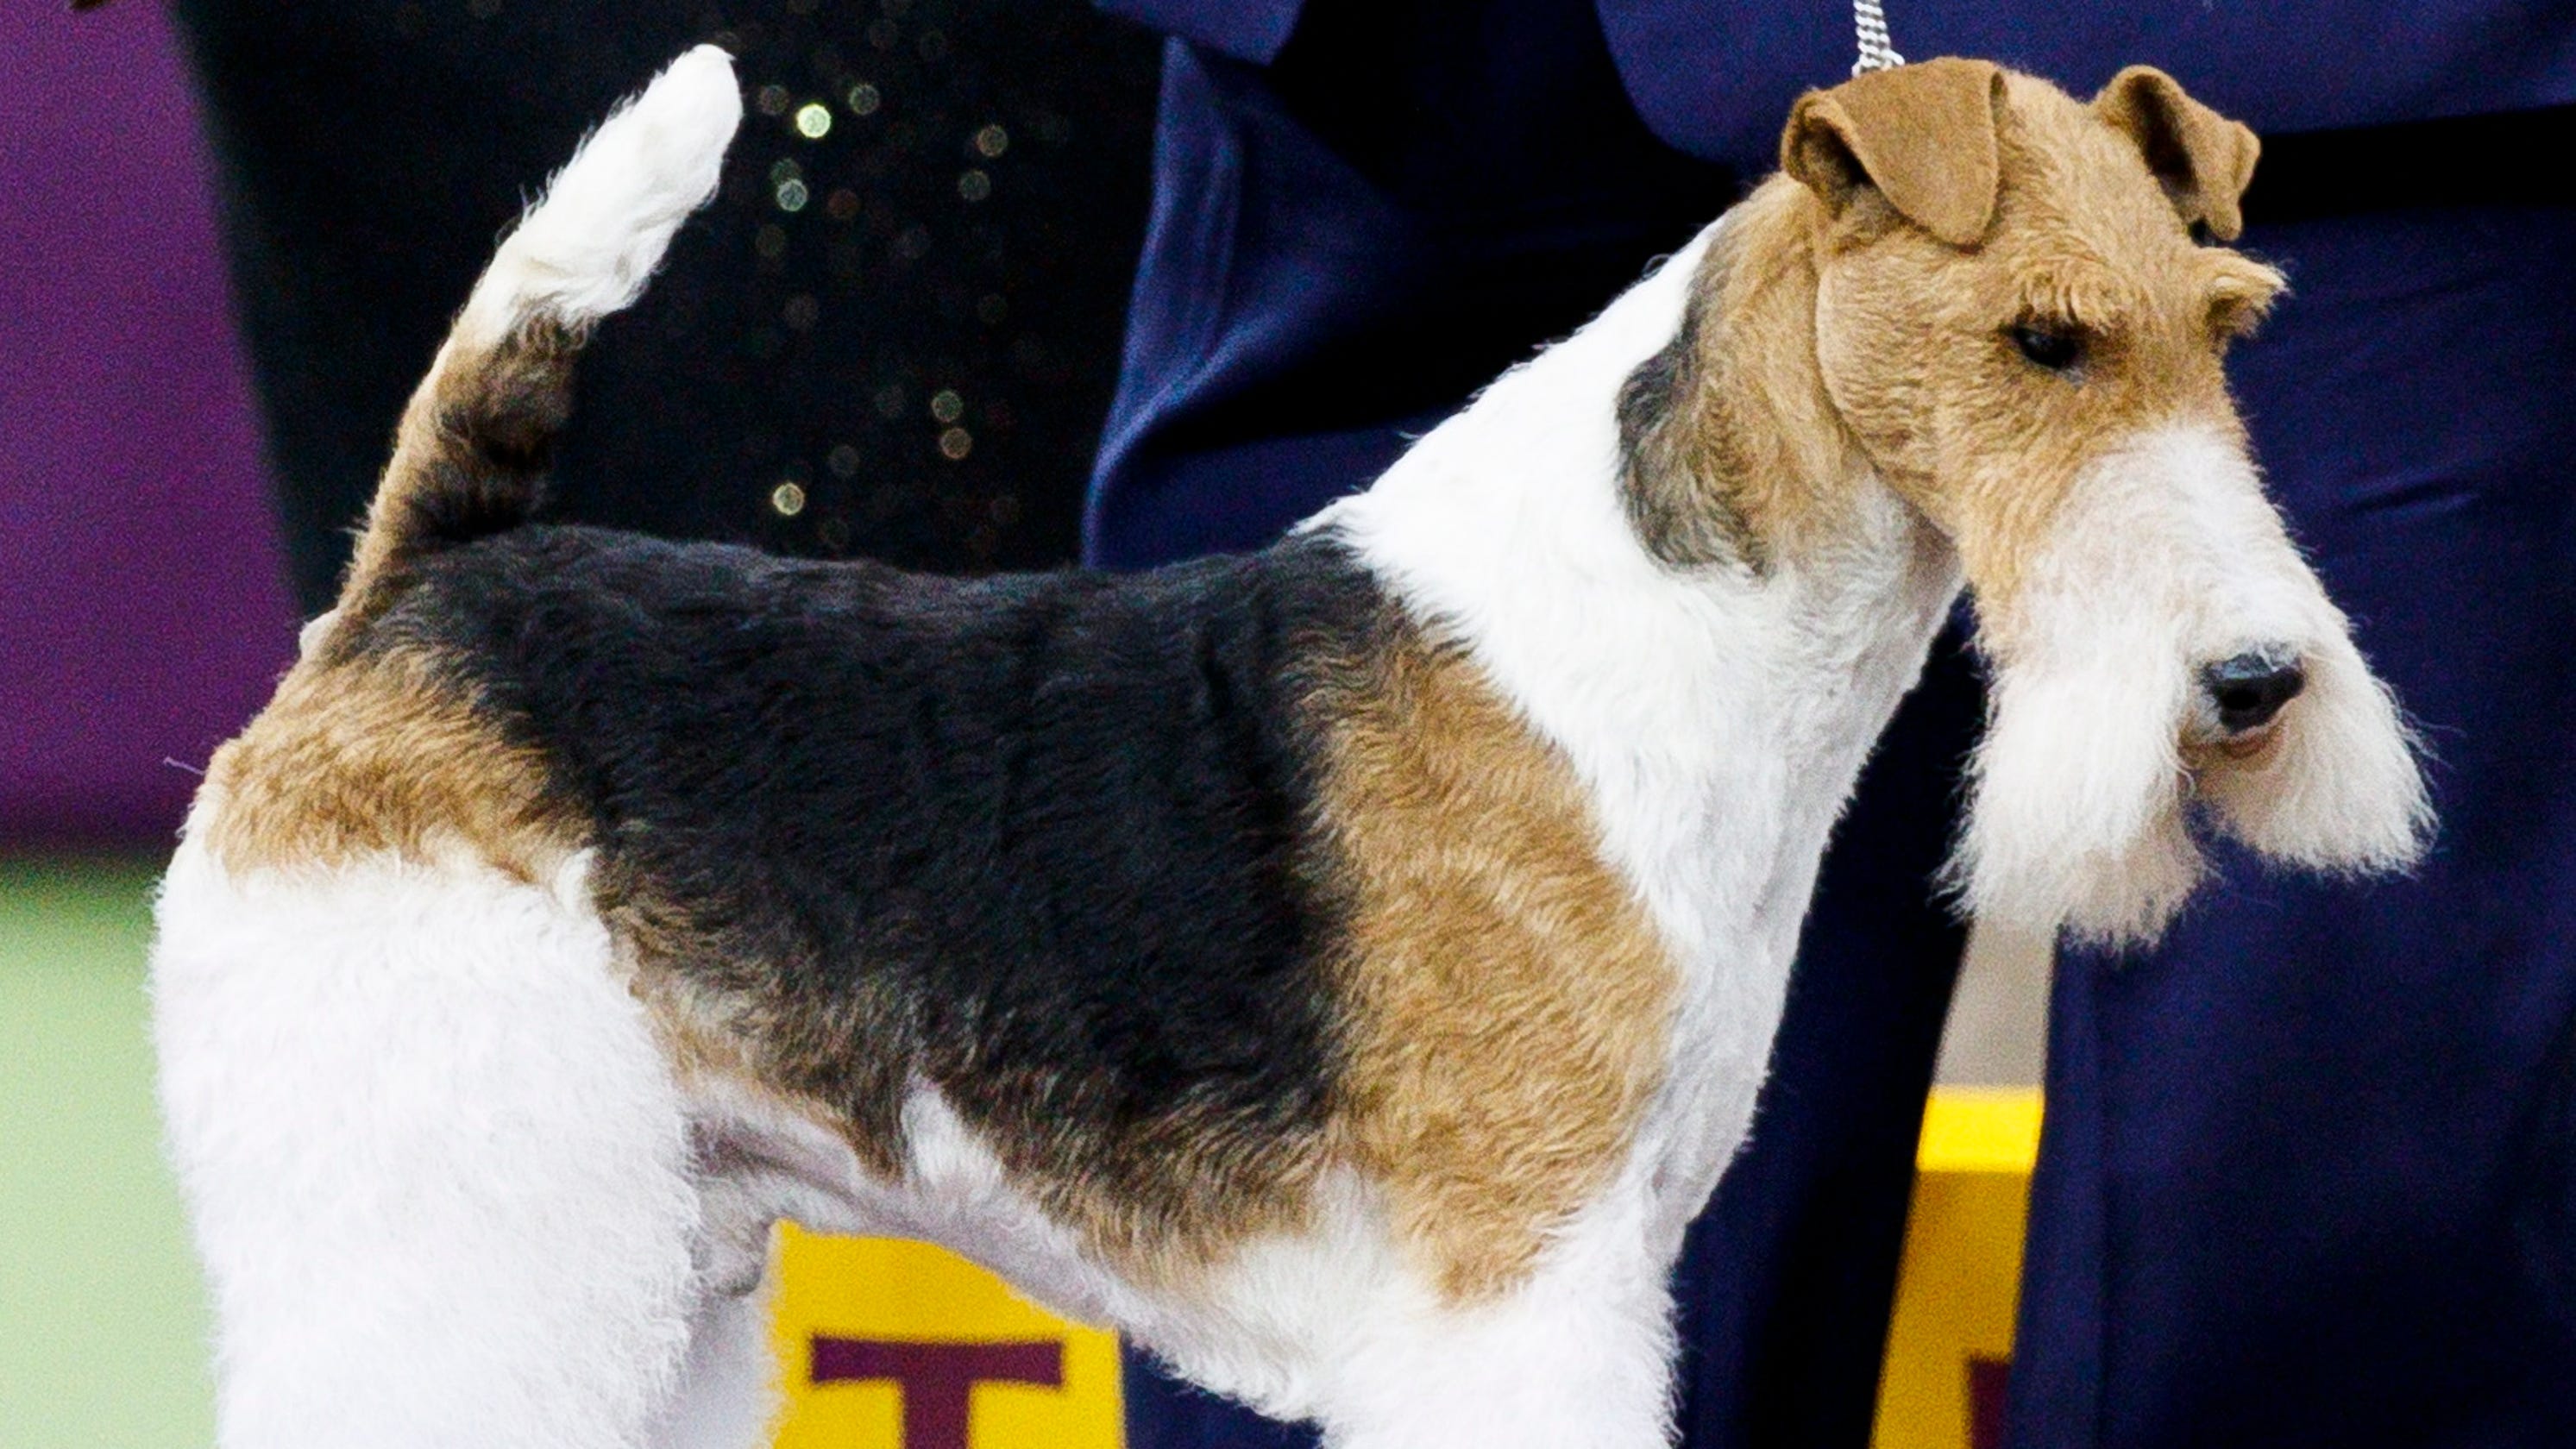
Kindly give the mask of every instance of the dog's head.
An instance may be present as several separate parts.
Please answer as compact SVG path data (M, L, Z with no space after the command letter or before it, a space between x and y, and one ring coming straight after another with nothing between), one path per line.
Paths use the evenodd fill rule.
M2203 871L2190 828L2195 812L2269 856L2328 872L2395 869L2419 854L2430 820L2408 733L2262 491L2221 367L2228 344L2259 321L2284 284L2274 269L2206 239L2233 240L2259 146L2252 132L2196 103L2160 71L2128 69L2089 103L1982 62L1946 60L1872 73L1801 99L1783 135L1783 170L1813 194L1817 366L1824 391L1873 471L1955 546L1974 597L1981 647L1994 667L1993 710L1954 872L1970 906L1997 918L2108 941L2152 938Z

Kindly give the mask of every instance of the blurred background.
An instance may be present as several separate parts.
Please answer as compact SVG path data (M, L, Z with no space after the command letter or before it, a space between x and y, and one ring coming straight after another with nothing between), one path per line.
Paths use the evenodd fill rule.
M207 161L176 41L158 9L134 5L76 24L50 5L17 5L0 12L0 1446L202 1445L211 1437L200 1292L173 1191L159 1162L143 1021L142 970L149 885L204 757L255 708L292 650L295 621L243 357L231 318Z

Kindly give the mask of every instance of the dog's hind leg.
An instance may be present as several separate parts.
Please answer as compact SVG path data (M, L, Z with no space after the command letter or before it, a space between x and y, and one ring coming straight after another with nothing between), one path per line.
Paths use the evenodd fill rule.
M700 1212L680 1094L640 1004L614 974L609 937L587 908L578 861L545 885L515 881L476 863L433 867L390 857L231 875L192 839L175 860L160 901L152 985L168 1137L208 1273L216 1311L219 1443L234 1449L628 1449L647 1445L679 1385L703 1291L691 1252Z

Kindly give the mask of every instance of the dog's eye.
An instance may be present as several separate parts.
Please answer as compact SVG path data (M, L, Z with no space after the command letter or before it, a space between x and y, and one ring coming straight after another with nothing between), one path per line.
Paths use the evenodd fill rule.
M2082 361L2085 349L2082 337L2073 330L2026 322L2009 328L2009 335L2023 356L2036 365L2057 372L2067 371Z

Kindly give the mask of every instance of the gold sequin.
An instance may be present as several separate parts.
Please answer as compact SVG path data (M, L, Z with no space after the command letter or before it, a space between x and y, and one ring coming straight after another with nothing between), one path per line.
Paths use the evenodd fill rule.
M792 481L779 483L771 492L769 502L774 511L782 517L794 517L804 510L807 500L806 489Z
M939 436L939 447L942 455L952 461L964 460L972 449L973 441L971 434L963 427L950 427Z
M810 102L796 110L794 120L795 130L807 139L820 139L828 134L833 124L833 118L829 108L819 102Z

